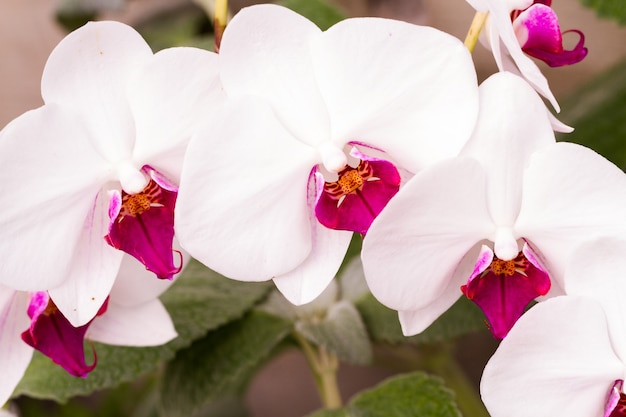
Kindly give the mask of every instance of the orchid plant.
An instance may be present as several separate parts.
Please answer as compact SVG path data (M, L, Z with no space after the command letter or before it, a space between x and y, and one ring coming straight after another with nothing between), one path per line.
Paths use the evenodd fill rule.
M575 136L557 136L580 127L563 100L563 115L542 68L573 65L589 57L583 32L560 20L550 0L466 0L477 13L464 41L436 28L380 17L347 18L333 5L322 0L296 0L251 6L231 14L226 0L198 1L197 15L213 25L213 32L189 46L173 45L153 53L150 36L118 21L94 20L70 32L50 54L41 79L42 106L22 114L0 130L0 254L0 411L0 415L25 416L41 413L39 398L71 403L54 411L58 416L79 415L73 397L99 392L100 400L82 408L89 415L245 416L242 395L260 367L287 347L301 350L312 372L322 408L309 416L543 416L626 417L624 308L626 263L626 161L611 153L598 154ZM401 374L344 402L337 374L343 362L360 365L396 363ZM454 358L455 339L476 331L500 345L485 367L480 385L472 384ZM479 82L471 53L479 42L492 52L498 71ZM626 13L606 0L599 11L626 21ZM593 123L618 107L601 108ZM160 20L151 33L168 31Z

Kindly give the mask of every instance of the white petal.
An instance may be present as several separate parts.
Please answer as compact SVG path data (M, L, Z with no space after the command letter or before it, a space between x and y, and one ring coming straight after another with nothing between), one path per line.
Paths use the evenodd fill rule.
M502 72L491 76L480 86L480 110L477 125L472 137L461 154L473 157L482 162L488 178L488 194L490 212L497 226L512 226L519 212L522 196L522 181L524 171L533 152L555 143L554 135L544 103L531 87L522 79L510 73Z
M407 336L415 335L420 333L427 329L430 325L456 302L462 294L459 290L459 283L451 281L448 287L441 295L428 305L417 310L407 311L399 311L398 315L403 334Z
M311 60L310 41L321 33L320 29L307 19L284 7L275 5L257 5L240 10L230 22L223 36L220 48L220 74L226 91L229 95L242 94L250 94L262 96L271 102L279 118L296 137L310 144L316 144L328 139L329 125L325 106L318 90Z
M499 0L509 11L526 9L528 7L533 3L533 0ZM490 0L466 0L473 8L480 12L488 12L490 5Z
M558 112L560 108L556 100L549 87L547 80L538 67L522 50L514 31L510 16L511 11L515 9L521 10L515 6L524 4L517 5L511 2L504 2L500 0L485 0L489 5L490 18L489 23L491 26L492 36L490 42L498 65L501 71L506 69L503 65L502 61L498 59L497 53L499 49L499 41L501 40L524 78L543 96L547 98Z
M410 180L396 195L373 223L364 240L362 258L367 282L374 296L389 307L398 310L418 310L434 302L449 286L455 270L465 255L475 244L493 233L494 227L489 217L485 192L485 174L478 162L469 158L456 158L435 165L422 171Z
M110 299L118 305L127 306L132 306L141 304L152 300L158 297L170 287L178 276L184 269L191 257L179 247L178 242L174 239L174 249L181 251L183 265L183 269L178 274L174 276L174 280L158 279L153 272L147 270L144 265L132 256L125 254L122 260L118 274L110 294Z
M109 225L108 208L108 197L106 192L102 191L99 194L90 214L85 221L83 232L76 248L66 280L59 286L49 290L50 296L59 309L74 326L81 326L90 321L96 314L109 294L119 270L120 264L124 253L108 245L104 239Z
M311 232L312 244L311 252L304 262L293 270L274 278L275 285L290 302L296 305L309 303L321 294L335 276L344 258L352 236L352 232L328 229L321 225L316 219L312 217L312 228Z
M196 48L171 48L160 51L147 61L133 76L128 84L128 99L135 120L136 138L133 157L139 166L150 164L178 184L184 153L193 132L206 117L214 111L224 94L218 76L218 59L216 54Z
M486 0L465 0L478 12L484 13L489 11L488 8L489 6Z
M177 236L182 246L194 257L225 276L246 281L262 281L287 273L301 264L311 251L311 235L307 191L309 174L316 163L315 151L294 139L275 118L268 104L250 100L233 104L227 111L213 119L215 123L206 126L192 139L186 159L178 197L175 223Z
M129 26L118 22L90 22L65 37L52 52L45 67L42 79L42 96L46 103L58 103L72 109L82 117L90 129L92 141L104 157L111 161L130 156L134 138L134 127L126 96L125 87L131 73L145 60L152 56L151 50L139 34Z
M459 264L452 276L447 287L440 296L436 298L428 305L418 310L406 311L399 311L398 314L403 333L404 335L409 336L421 333L425 330L438 318L454 304L462 294L460 290L461 285L465 284L468 280L475 268L476 261L483 245L478 243L474 248L470 249Z
M615 352L626 364L626 307L623 302L626 291L626 240L605 238L583 243L573 254L565 269L565 289L568 295L583 295L594 299L600 303L605 311Z
M476 75L470 53L458 39L435 29L392 20L375 18L357 18L341 21L313 41L313 54L318 84L329 109L334 140L344 143L351 141L364 142L387 152L404 167L413 172L435 161L456 155L470 135L476 120L478 103Z
M318 320L322 315L326 315L329 309L338 302L339 297L337 281L332 280L327 286L321 293L321 294L312 301L308 303L296 306L291 305L292 310L295 311L296 319L304 319L309 321L314 320Z
M579 145L561 142L547 148L534 154L524 176L524 195L521 210L515 228L522 237L529 239L532 245L545 259L552 278L557 280L561 286L564 267L574 248L583 242L607 235L617 236L626 234L626 177L622 171L604 158L591 150Z
M538 304L524 314L502 342L485 369L481 383L482 398L492 417L550 417L559 415L575 417L603 416L606 397L615 380L624 378L624 365L615 355L612 349L603 311L592 299L566 296L552 299Z
M163 344L168 342L177 336L169 314L160 301L156 299L140 305L131 307L123 306L111 302L105 314L96 318L89 327L87 338L100 342L113 345L132 346L154 346Z
M67 278L76 247L82 234L86 219L94 204L98 191L107 178L109 167L95 152L88 140L88 132L74 114L66 111L55 105L47 105L20 116L6 127L0 135L0 181L2 188L0 195L0 227L4 236L0 240L0 251L3 255L3 261L0 265L0 282L19 290L43 290L59 285Z
M551 122L553 130L556 132L563 133L570 133L574 131L574 128L562 122L554 116L551 112L546 109L548 112L548 116Z
M28 301L28 293L20 293L5 287L0 287L0 369L2 369L2 376L0 380L0 406L7 401L24 374L32 356L33 349L21 340L21 333L29 328L30 321L27 315Z

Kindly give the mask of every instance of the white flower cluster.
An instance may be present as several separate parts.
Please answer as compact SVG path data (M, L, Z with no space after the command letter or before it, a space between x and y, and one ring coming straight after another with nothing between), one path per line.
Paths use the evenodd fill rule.
M626 174L587 147L555 140L554 129L563 129L546 107L539 93L559 109L545 78L527 54L556 66L579 62L586 54L583 39L571 52L563 49L558 21L547 0L468 0L480 13L488 13L483 39L501 70L478 86L470 52L459 40L436 29L383 18L349 18L324 31L303 17L279 5L255 5L239 12L224 31L219 54L193 48L170 48L154 54L135 29L116 22L92 22L68 35L51 54L42 77L43 106L20 116L0 132L0 254L0 370L0 404L7 400L27 367L35 347L76 376L85 376L94 366L85 364L82 338L136 346L160 345L177 336L170 318L157 297L169 286L190 255L224 276L241 281L269 281L295 306L311 302L327 288L340 267L354 232L364 236L361 256L369 289L383 304L397 311L405 335L420 333L464 294L482 308L496 337L505 339L486 369L480 390L493 417L566 415L583 417L620 415L626 371L626 309L621 301L626 285ZM80 346L64 346L64 334L80 338ZM530 301L545 300L524 314Z

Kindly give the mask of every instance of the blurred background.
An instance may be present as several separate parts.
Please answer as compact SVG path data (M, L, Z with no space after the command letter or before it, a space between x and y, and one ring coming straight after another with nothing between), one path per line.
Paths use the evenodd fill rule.
M185 43L189 38L210 30L210 23L203 17L200 7L190 0L90 0L92 9L82 10L79 0L2 0L0 6L0 128L22 113L42 104L39 87L42 70L50 52L74 24L79 24L87 17L122 21L138 28L148 38L155 49ZM589 55L583 62L569 67L551 68L539 63L563 109L563 120L579 128L574 122L580 121L580 130L588 136L606 136L606 131L615 132L615 125L588 122L599 119L605 108L614 108L615 85L623 87L622 67L615 66L626 58L626 29L611 21L601 20L575 0L554 0L553 6L559 17L562 30L579 29L585 34ZM303 415L316 409L321 405L304 357L296 350L286 350L267 364L251 383L246 400L251 415L257 417L286 417ZM383 16L433 26L463 39L475 13L464 0L334 0L346 16ZM480 373L496 344L487 330L478 334L462 337L455 345L456 354L477 389ZM360 367L341 365L339 378L344 399L394 373L394 368L380 366ZM491 54L478 44L474 54L479 81L497 71ZM598 150L614 162L626 161L621 141L618 150L612 138L607 149L598 141L597 146L573 136L579 141ZM258 1L232 0L232 12ZM177 34L167 39L161 32L164 27L175 28L167 31ZM191 30L188 25L178 26L178 20L195 22ZM211 49L211 44L197 40L197 44ZM565 36L566 41L576 42L576 36ZM59 24L59 15L66 26Z
M39 83L42 70L49 53L67 31L55 21L55 15L60 11L77 9L78 0L3 0L0 4L0 114L0 128L26 110L40 105ZM561 22L562 30L574 28L584 31L589 52L588 57L581 63L568 67L552 69L540 63L557 98L561 101L585 83L623 59L626 54L626 28L620 28L615 22L597 19L593 11L586 9L576 0L557 0L552 2ZM374 15L400 19L415 23L434 26L463 40L473 15L473 9L463 0L448 1L432 0L333 0L349 16L363 16ZM97 18L117 20L136 26L144 24L165 13L177 13L196 6L189 0L82 0L100 8ZM496 70L490 52L478 45L474 54L480 80ZM256 2L247 0L235 0L231 2L233 11ZM572 42L576 42L576 36L572 35Z

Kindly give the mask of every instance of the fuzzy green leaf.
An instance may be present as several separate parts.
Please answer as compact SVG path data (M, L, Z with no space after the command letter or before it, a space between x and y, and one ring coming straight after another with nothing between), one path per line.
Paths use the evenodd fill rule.
M257 303L266 294L270 287L264 284L243 283L226 279L195 261L191 261L179 279L161 298L172 318L179 336L168 344L162 346L145 348L120 347L94 343L98 358L98 366L85 379L72 377L48 358L36 352L24 377L14 392L14 397L23 394L36 398L49 399L64 402L75 395L85 395L97 390L115 386L123 382L130 381L145 373L155 370L162 362L173 358L176 351L190 345L192 341L205 335L209 331L241 317Z
M316 412L308 417L448 417L460 417L461 415L455 403L453 394L443 384L440 379L421 372L417 372L390 378L371 390L362 392L353 398L346 407L340 410L325 410Z
M326 316L323 320L315 321L300 321L296 323L296 331L310 341L319 346L323 346L327 350L336 354L340 359L349 363L362 365L369 364L372 358L371 344L366 330L360 315L354 305L348 301L344 300L334 304L328 311Z
M291 330L291 323L278 317L261 312L254 312L240 320L229 324L208 334L205 338L197 341L188 348L178 352L174 360L167 364L162 380L161 393L161 415L165 417L192 417L214 402L219 401L241 388L250 376L252 371L287 337Z

